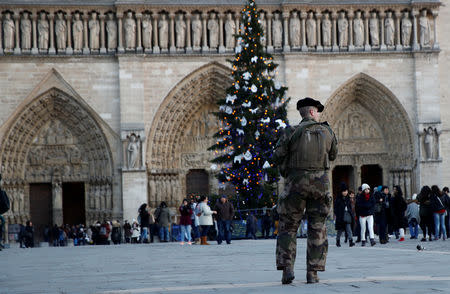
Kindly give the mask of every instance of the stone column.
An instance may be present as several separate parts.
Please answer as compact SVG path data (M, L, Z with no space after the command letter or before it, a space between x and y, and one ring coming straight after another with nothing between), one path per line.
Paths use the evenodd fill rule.
M283 51L286 52L290 52L289 37L289 25L288 27L289 18L290 14L289 11L285 11L282 13L283 21L283 27L284 35L283 33L284 38L283 45Z
M320 52L324 51L323 50L323 46L320 44L322 44L321 39L321 22L322 14L319 12L317 12L316 15L316 19L317 37L317 45L316 50Z
M386 15L384 11L382 11L379 13L380 19L380 30L381 34L380 39L380 51L385 51L387 50L387 46L385 45L384 28L384 19Z
M53 223L60 224L64 223L63 222L63 209L62 188L61 184L62 185L60 181L53 181L52 186L52 207Z
M66 14L66 18L67 36L67 40L66 55L70 55L73 54L72 41L72 32L71 34L72 28L71 22L72 16L69 10Z
M37 18L37 13L35 12L31 15L32 23L32 36L33 44L31 52L33 54L38 54L39 52L38 48L37 47L37 22L36 24Z
M355 165L354 167L353 165L354 175L354 183L356 187L358 187L362 185L361 180L361 166L359 165ZM355 197L357 192L355 190Z
M350 51L354 51L355 49L353 43L353 22L354 12L349 10L348 15L349 32L348 41L349 44L348 49Z
M192 15L188 12L186 14L186 53L192 53L193 51L191 40L191 19Z
M100 54L106 54L107 52L106 48L105 33L105 15L102 13L99 14L100 24Z
M118 47L117 49L118 53L124 53L125 51L124 47L123 46L123 27L122 22L123 14L121 11L119 14L119 11L116 15L118 23Z
M413 9L411 13L412 17L413 27L412 33L413 41L412 49L413 51L417 51L420 50L420 46L419 46L417 38L418 36L417 17L419 13L417 10Z
M159 44L158 33L159 29L158 28L158 24L157 20L159 16L157 12L156 12L152 14L153 16L153 53L159 54L160 52Z
M304 52L308 51L308 47L306 43L306 21L307 13L305 12L301 12L300 16L301 20L301 30L302 40L301 51L305 51Z
M365 34L365 38L364 47L365 51L371 51L371 47L369 41L369 27L370 11L366 11L364 12L364 16Z
M169 30L170 38L170 45L169 52L172 53L176 53L175 38L175 27L174 29L175 24L174 23L175 15L172 11L169 15L170 23L170 32Z
M224 28L223 23L224 15L223 13L219 13L218 15L219 21L219 45L218 52L221 53L225 53L224 38Z
M396 23L396 51L402 51L403 47L401 44L401 34L400 23L402 16L402 12L400 11L395 11Z
M339 50L339 48L337 44L337 19L338 15L335 10L331 13L332 23L332 51L334 52L338 52Z
M269 53L273 53L274 49L272 43L272 16L273 16L271 12L268 12L267 15L267 52ZM239 27L236 28L239 30Z
M15 24L15 43L14 54L16 55L21 54L20 41L20 26L19 22L20 18L20 14L17 12L15 12L13 16ZM0 40L1 42L1 38Z
M435 50L439 50L440 48L440 46L438 40L438 28L437 24L438 18L438 10L433 10L432 13L434 21L434 28L433 26L434 34L434 40L433 47L431 47Z
M89 44L88 33L88 20L89 16L87 12L86 11L83 15L83 40L84 44L83 49L83 54L86 55L90 54Z
M204 12L202 14L202 53L209 53L209 49L207 43L207 25L208 13Z
M142 41L142 29L141 25L142 13L136 13L136 17L137 23L136 27L137 37L136 51L137 53L141 53L143 52Z
M55 43L54 38L55 34L54 29L54 13L50 13L48 16L49 22L49 40L50 42L49 47L48 54L52 55L56 54Z
M2 34L3 35L2 21L0 18L0 55L3 55L4 53L2 45L3 43L3 38ZM8 239L9 238L5 239L8 240ZM0 14L1 16L1 11ZM0 237L1 239L1 235ZM5 227L6 229L6 226Z

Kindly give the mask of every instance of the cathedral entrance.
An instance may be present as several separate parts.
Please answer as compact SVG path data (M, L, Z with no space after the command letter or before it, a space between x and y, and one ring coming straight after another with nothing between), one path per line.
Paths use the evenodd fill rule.
M62 187L63 207L63 216L64 224L75 225L82 224L86 224L85 209L85 187L84 183L80 182L76 182L74 183L63 183Z
M361 168L361 183L366 183L371 187L371 191L373 191L373 188L383 184L383 177L382 168L378 165L363 165Z
M332 176L333 183L332 190L333 195L334 199L338 194L340 190L341 183L345 183L349 188L351 190L353 190L354 185L355 187L354 180L354 174L353 167L351 166L337 166L333 169Z
M43 235L45 227L49 225L50 229L53 224L52 209L52 185L49 183L41 183L37 184L30 184L30 219L33 223L34 229L35 244L40 244L38 243L44 240Z

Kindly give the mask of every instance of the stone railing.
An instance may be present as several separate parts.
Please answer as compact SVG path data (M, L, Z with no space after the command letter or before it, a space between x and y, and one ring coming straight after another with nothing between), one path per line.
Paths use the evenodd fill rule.
M161 6L132 4L128 5L81 6L34 6L4 5L0 4L0 54L27 55L25 54L53 55L135 53L159 54L163 53L178 54L200 53L207 54L234 52L235 41L233 36L240 26L240 16L241 6L184 5L180 6L170 5ZM378 51L383 52L404 51L439 50L437 31L437 23L440 1L427 1L423 3L382 5L307 5L298 0L299 4L279 5L260 5L260 21L264 29L265 35L263 42L269 52L361 52Z

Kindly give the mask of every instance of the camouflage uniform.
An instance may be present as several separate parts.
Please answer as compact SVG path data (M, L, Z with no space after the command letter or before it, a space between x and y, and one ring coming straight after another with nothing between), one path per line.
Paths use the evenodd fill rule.
M308 222L307 263L307 271L324 271L328 247L327 232L325 222L332 204L332 197L329 191L330 185L328 176L329 160L335 160L337 153L337 141L333 132L327 123L317 123L309 119L304 119L296 128L288 132L280 139L275 152L275 157L284 160L284 166L287 182L283 193L279 196L277 208L280 217L276 253L277 270L282 270L286 267L293 267L295 262L297 245L296 241L297 231L301 220L306 210ZM314 134L315 131L317 135L317 145L310 144L310 133Z

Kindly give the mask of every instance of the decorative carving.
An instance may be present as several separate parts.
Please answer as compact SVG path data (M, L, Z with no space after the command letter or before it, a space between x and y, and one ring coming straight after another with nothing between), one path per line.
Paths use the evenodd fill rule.
M267 46L267 22L265 16L265 14L262 10L260 13L259 21L261 26L263 30L263 35L261 39L261 43L263 46Z
M426 10L423 10L419 19L420 33L420 44L422 48L427 48L431 47L431 42L430 38L431 34L431 25L428 19Z
M234 35L236 32L236 26L235 22L232 17L234 16L230 13L229 14L228 12L227 17L225 24L225 46L227 49L231 49L235 47L235 39Z
M196 50L200 50L201 43L202 29L202 24L200 18L200 14L197 13L193 15L192 26L193 45L193 49Z
M357 11L356 13L356 17L353 21L354 41L354 46L357 47L362 47L364 44L364 23L362 19L361 18L361 11Z
M152 21L149 14L145 14L143 15L142 26L142 38L143 46L145 50L150 50L152 47L152 29L153 29L152 25Z
M308 14L308 18L306 21L306 31L307 43L308 47L314 47L317 45L316 32L316 22L314 19L314 14L315 13L311 12Z
M411 43L411 42L412 23L409 17L409 12L404 12L403 15L401 31L402 29L402 45L406 47L409 47Z
M108 20L106 21L107 41L107 47L109 51L114 50L117 46L117 27L116 22L114 19L114 14L112 13L108 13Z
M31 48L31 36L32 26L31 21L29 18L29 13L24 11L23 16L23 17L21 21L21 45L23 50L30 50Z
M178 14L175 27L176 31L176 43L177 49L183 49L185 46L186 24L183 18L183 14Z
M273 46L276 48L281 48L282 46L282 34L283 30L282 23L280 19L280 14L275 12L272 25L272 32Z
M338 37L339 45L342 49L342 47L347 47L348 45L348 21L345 17L345 12L340 12L340 15L338 21Z
M372 12L371 17L369 20L370 42L371 41L371 46L379 46L379 21L377 17L377 13L376 12Z
M47 19L46 20L46 15L45 11L40 13L40 18L38 22L38 46L39 50L47 50L48 48L49 34L49 23Z
M290 28L290 42L292 47L295 48L299 48L300 46L300 41L301 25L300 20L296 11L294 11L291 16L289 30Z
M213 13L210 15L210 19L208 21L208 25L207 25L209 32L209 45L210 49L214 50L217 49L218 45L219 26L217 18L215 13Z
M57 13L57 18L55 22L55 30L57 47L58 51L63 50L66 48L66 35L67 35L66 31L67 27L66 22L64 19L64 15L60 12L61 13Z
M75 13L74 17L74 21L72 27L73 39L73 43L74 51L77 52L81 52L81 51L83 47L83 23L80 19L80 15L79 13Z
M158 24L159 34L159 45L162 51L163 50L168 50L169 42L168 36L169 32L169 26L166 14L162 13L164 14L161 14L161 18Z
M14 22L11 18L11 14L8 12L5 13L5 18L3 22L3 27L4 47L5 51L12 51L14 47L15 33L15 26Z
M439 150L439 137L441 132L440 131L437 127L433 126L429 126L425 128L424 128L420 136L422 136L423 155L423 159L426 160L438 160L440 159Z
M127 156L128 168L131 169L137 168L138 156L139 158L140 143L136 135L134 134L133 134L128 138L129 140L127 148Z
M136 46L136 23L133 17L133 14L130 10L127 14L127 16L124 21L125 39L125 44L126 50L134 50Z
M89 21L89 33L90 31L89 41L90 49L93 50L99 50L100 46L99 38L100 36L100 24L97 18L97 13L93 12Z
M385 44L388 46L393 46L395 45L394 41L395 35L395 25L394 21L392 17L392 12L387 12L386 18L385 21Z
M324 18L322 22L322 40L323 46L327 47L331 47L332 37L332 23L330 19L329 18L329 13L325 13L324 16Z

